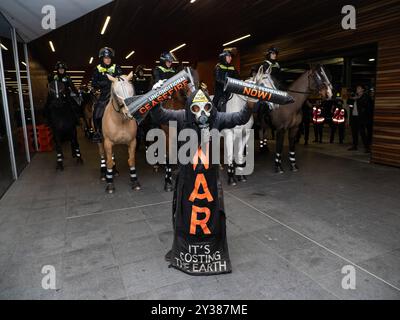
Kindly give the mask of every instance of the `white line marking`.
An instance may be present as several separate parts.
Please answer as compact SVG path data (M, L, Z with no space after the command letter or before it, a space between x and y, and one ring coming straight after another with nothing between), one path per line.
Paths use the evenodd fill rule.
M356 267L375 278L381 281L398 291L400 291L400 288L399 288L383 279L367 270L357 264L335 252L332 250L312 239L300 232L273 217L262 211L250 204L234 195L228 191L229 192L224 192L226 193L237 200L261 214L267 217L277 223L296 233L304 238L308 240L336 256L350 264Z
M95 215L99 215L117 212L120 211L122 211L130 209L135 209L153 206L170 203L172 203L172 201L165 201L163 202L148 204L137 206L122 208L119 209L102 211L89 214L82 215L76 216L67 217L66 219L69 220L86 217Z

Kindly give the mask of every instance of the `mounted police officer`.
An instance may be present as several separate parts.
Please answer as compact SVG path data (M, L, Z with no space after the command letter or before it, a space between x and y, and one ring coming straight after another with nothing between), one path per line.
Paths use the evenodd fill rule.
M142 95L148 92L150 88L149 89L150 84L149 79L144 76L144 65L140 65L136 67L133 83L136 95Z
M72 94L77 94L77 90L74 85L70 77L67 73L67 66L64 62L60 61L58 61L55 66L55 70L56 72L53 77L49 77L49 82L53 80L56 80L61 81L69 92L69 94L74 93Z
M224 92L224 87L227 76L228 77L239 79L239 74L235 68L232 64L232 53L228 50L224 50L219 56L219 63L216 65L214 74L215 78L215 92L213 100L213 103L219 111L225 112L226 104L229 98L229 94Z
M78 92L67 72L67 66L63 61L58 61L55 66L56 74L48 76L49 84L49 92L46 103L44 107L44 114L48 123L52 130L57 157L57 170L64 170L63 161L64 157L63 153L62 144L66 140L70 141L71 145L72 157L77 159L77 162L81 164L83 163L78 140L76 128L79 122L79 114L78 105L71 97L77 98ZM62 89L59 83L60 82L64 85Z
M156 84L161 81L169 79L176 74L176 72L173 67L172 69L172 64L174 60L174 58L170 52L165 52L161 54L160 59L160 65L156 67L153 71L153 79L155 84Z
M92 79L92 87L95 89L100 90L100 95L98 100L95 106L94 105L93 118L94 126L96 131L93 137L93 142L98 143L102 143L102 136L101 131L102 119L104 112L105 108L109 102L111 90L111 81L107 77L107 73L111 76L116 77L122 75L122 71L119 65L112 63L115 53L113 49L108 47L103 47L105 48L100 49L99 54L100 63L96 67Z
M271 47L267 50L266 54L266 58L262 64L264 73L268 71L269 72L276 87L278 88L280 87L281 77L281 68L278 59L279 50L275 47Z

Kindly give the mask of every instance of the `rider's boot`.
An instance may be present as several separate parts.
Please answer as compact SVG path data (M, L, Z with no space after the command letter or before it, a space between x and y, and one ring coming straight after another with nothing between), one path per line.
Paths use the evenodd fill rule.
M92 137L92 142L95 143L102 143L102 134L98 131L94 132L94 133Z

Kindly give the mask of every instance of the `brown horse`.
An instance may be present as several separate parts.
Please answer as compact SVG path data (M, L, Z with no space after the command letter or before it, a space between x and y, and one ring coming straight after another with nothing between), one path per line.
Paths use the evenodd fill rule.
M184 90L180 91L173 94L170 99L162 104L163 108L171 110L180 110L185 108L187 97L191 92L190 86ZM169 145L171 141L177 141L177 135L176 128L171 128L167 125L161 125L161 129L164 131L166 140L166 148L167 154L169 149ZM164 191L169 192L173 190L172 181L172 168L169 162L167 155L166 157L165 176L165 180ZM199 76L196 70L190 68L190 72L193 79L193 83L194 87L199 87ZM155 166L155 170L157 170L157 166Z
M107 171L106 176L107 187L105 192L112 193L115 191L114 180L113 182L115 164L112 150L114 145L124 144L128 146L128 152L129 154L128 163L130 170L130 178L133 190L140 190L140 185L137 178L135 165L136 161L135 157L136 147L137 123L130 116L129 111L123 100L127 98L135 95L133 86L131 82L134 73L131 72L128 76L124 75L117 78L107 75L108 78L112 83L110 100L106 107L102 120L103 144L98 146L103 160L105 154Z
M289 147L289 153L290 169L294 172L298 170L295 154L295 141L299 126L302 120L302 115L301 108L305 101L311 94L318 93L324 99L330 99L332 96L332 86L326 74L324 69L320 64L303 73L287 90L292 95L295 100L293 103L276 108L272 108L270 115L271 121L276 130L276 144L275 169L277 173L283 173L282 162L282 154L285 132L288 131ZM265 73L259 72L256 77L256 82L271 87L271 78L267 69Z
M94 93L90 93L88 94L89 98L86 100L84 100L82 109L83 109L84 130L85 134L90 141L94 132L93 116L94 106L97 101L99 95L98 91Z

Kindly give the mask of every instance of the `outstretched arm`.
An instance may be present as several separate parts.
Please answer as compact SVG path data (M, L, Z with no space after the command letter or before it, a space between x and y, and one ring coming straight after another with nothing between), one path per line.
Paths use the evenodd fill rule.
M176 121L179 123L183 123L184 118L185 110L171 110L165 109L161 106L157 104L150 112L150 114L154 122L160 124L168 124L169 121Z
M232 113L218 112L217 115L217 122L219 130L228 129L232 128L238 125L242 125L246 124L249 120L251 116L253 107L254 108L255 103L257 102L255 101L248 100L246 105L243 107L241 111Z

